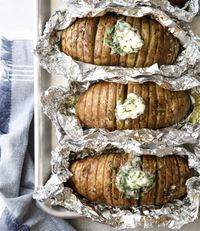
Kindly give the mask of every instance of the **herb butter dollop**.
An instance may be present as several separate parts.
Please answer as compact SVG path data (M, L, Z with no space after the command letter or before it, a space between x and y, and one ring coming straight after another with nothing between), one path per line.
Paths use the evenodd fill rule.
M117 174L116 179L116 185L119 191L127 198L131 198L138 199L141 192L143 194L148 192L154 184L155 180L155 173L145 172L141 170L141 161L139 157L135 157L131 162L129 162L120 168Z
M123 55L124 54L137 53L142 47L144 43L143 40L142 40L138 30L129 24L122 20L118 20L116 24L111 28L107 29L105 35L105 42L111 49L111 53L119 54Z
M139 116L144 113L145 109L145 103L142 97L134 93L131 93L127 95L127 100L126 98L123 104L121 101L117 102L117 106L115 111L115 115L118 120L133 119L137 118Z

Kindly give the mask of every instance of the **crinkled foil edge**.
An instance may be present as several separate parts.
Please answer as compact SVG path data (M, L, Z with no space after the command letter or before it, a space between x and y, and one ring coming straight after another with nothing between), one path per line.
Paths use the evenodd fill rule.
M52 153L51 168L52 166L52 175L45 185L37 188L34 193L33 197L49 206L61 206L70 211L76 212L81 215L88 217L95 221L106 223L118 229L133 228L140 226L147 228L154 227L167 227L171 229L180 229L183 225L193 221L198 218L200 193L200 178L199 176L195 176L187 180L186 184L187 190L187 196L182 200L176 200L172 203L166 204L160 208L155 208L154 206L138 208L131 208L128 210L98 205L91 203L84 199L79 197L71 188L65 186L64 184L72 175L69 169L69 162L71 158L83 158L88 155L86 150L85 153L82 148L79 149L80 153L79 154L71 153L71 148L67 145L57 147ZM122 147L120 148L128 147L127 153L142 155L147 153L144 149L142 154L137 154L137 147L134 143L130 143L127 137L111 140L109 138L106 134L103 139L98 137L99 133L98 132L95 138L97 143L93 147L94 150L100 152L107 146L114 147ZM200 165L199 158L184 148L179 147L172 149L167 153L160 152L160 149L153 149L147 154L160 156L176 154L177 155L184 155L188 156L189 167L195 169L199 175L200 171ZM87 140L87 147L91 145L91 140Z
M84 158L87 154L85 148L101 152L108 146L113 146L131 154L144 155L144 154L162 156L175 154L188 156L189 166L200 173L200 147L199 145L200 123L192 124L188 122L188 118L180 124L171 127L158 130L147 129L119 131L109 132L103 129L91 129L83 130L75 115L74 103L81 92L85 91L94 81L105 80L122 83L133 82L144 82L152 80L160 85L173 90L183 90L197 87L194 91L198 93L200 84L199 77L200 70L199 39L194 36L188 27L183 25L183 23L171 19L163 12L153 7L145 6L138 6L138 10L128 7L117 6L103 5L108 1L103 1L94 8L96 9L68 7L68 11L62 12L59 11L54 14L47 23L44 33L37 45L36 52L40 57L41 64L50 72L52 72L65 75L67 79L66 88L60 87L52 87L43 93L42 98L43 109L45 113L55 125L57 137L60 144L52 153L51 166L52 175L45 185L37 188L34 193L33 197L49 206L61 206L97 221L109 224L119 229L130 228L141 226L146 228L151 227L167 227L172 229L176 229L180 228L184 225L197 219L199 210L200 188L200 176L191 177L187 182L187 196L183 201L177 200L173 203L169 203L158 209L154 207L134 208L130 210L122 210L118 208L105 207L91 203L81 197L81 199L69 188L65 186L65 183L72 175L69 169L69 163L71 156ZM77 17L93 16L106 13L106 10L112 10L118 13L128 15L133 14L140 17L151 12L161 24L170 28L170 31L184 44L185 54L179 56L177 65L163 66L159 69L156 64L148 68L133 69L116 67L101 67L74 61L68 56L59 51L57 44L60 38L59 34L54 31L66 28ZM73 83L73 81L78 81L82 82L81 84ZM153 74L153 78L148 77ZM73 15L68 12L73 12Z
M56 133L58 141L61 145L68 143L72 151L77 151L81 147L85 147L87 140L91 140L91 145L95 145L97 133L99 138L104 137L109 137L109 139L114 141L117 137L123 139L123 137L130 137L130 143L134 143L138 148L137 152L142 153L144 147L146 150L148 146L150 148L161 148L164 153L169 151L169 147L177 147L185 144L189 145L191 149L193 149L196 155L200 155L200 121L195 123L196 124L191 123L190 119L194 109L190 113L185 120L170 127L154 130L150 129L128 130L117 130L110 132L104 129L83 129L82 125L76 115L75 108L75 104L80 94L86 90L91 85L88 83L83 84L79 83L74 83L71 87L71 89L67 89L63 87L51 87L42 94L41 100L44 113L48 116L56 128ZM197 88L191 89L191 93L195 93L200 96L200 87L195 87Z
M139 82L151 80L158 81L163 81L171 85L174 85L178 83L185 89L200 85L200 61L199 38L194 36L189 27L183 23L174 21L161 10L146 6L143 6L135 8L118 6L103 7L99 6L91 11L84 8L70 8L70 5L67 10L62 12L58 11L51 17L47 23L43 34L37 44L35 52L40 58L41 65L50 73L63 74L67 79L67 83L69 84L74 81L84 82L98 80L114 80L120 82L136 81ZM151 66L146 68L129 68L109 66L100 66L76 61L59 50L58 43L60 39L60 34L58 31L62 30L67 27L78 17L97 16L105 14L108 10L119 14L130 15L137 17L141 17L148 14L152 15L165 27L167 27L172 34L179 39L184 48L174 65L163 65L159 68L157 64Z
M135 208L131 210L126 210L114 209L110 207L104 207L90 203L76 196L70 188L64 186L64 182L71 177L68 167L69 153L72 152L78 158L83 158L88 155L84 149L101 152L109 146L113 146L126 152L131 154L144 155L144 154L151 155L163 156L171 154L186 155L189 157L189 166L200 173L200 167L199 157L200 159L199 135L200 123L194 124L189 123L189 117L184 121L178 125L162 129L154 130L148 129L116 131L110 132L103 129L91 129L83 130L78 120L75 115L74 104L81 93L88 89L90 85L88 82L84 84L74 83L69 90L63 87L51 87L43 94L41 99L45 113L52 121L56 128L58 141L62 145L52 152L52 176L46 185L38 188L35 192L34 197L50 206L55 206L57 205L65 207L68 211L73 211L90 218L95 221L106 223L118 229L133 228L140 226L147 228L152 227L167 227L173 229L181 228L184 225L197 219L199 210L200 177L193 177L187 181L187 196L183 201L177 200L171 204L169 203L158 209L154 207ZM200 87L190 90L200 96ZM66 164L65 167L59 167L57 161L58 159ZM54 183L60 181L60 185ZM57 171L60 174L56 175ZM63 175L60 173L64 171Z
M190 0L182 7L181 8L177 6L172 6L168 0L142 0L144 1L138 0L63 0L63 3L76 5L78 7L85 7L93 9L100 6L98 5L100 4L104 6L108 6L110 4L115 4L124 6L129 7L135 7L143 5L147 6L158 7L159 7L164 11L169 14L170 14L170 16L186 22L191 22L196 15L198 14L199 10L199 1L197 0Z

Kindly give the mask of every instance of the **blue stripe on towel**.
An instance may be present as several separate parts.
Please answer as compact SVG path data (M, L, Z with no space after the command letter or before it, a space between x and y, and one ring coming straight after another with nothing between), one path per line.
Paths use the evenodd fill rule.
M30 231L30 229L28 225L24 224L20 224L10 211L6 208L3 213L2 216L4 219L9 231Z
M1 81L0 82L0 134L4 134L8 133L9 129L9 125L11 106L11 78L12 74L11 72L11 68L8 69L6 68L5 67L8 62L8 64L12 63L12 51L11 53L12 47L12 41L6 40L7 39L2 39L1 43L0 54L0 58L1 64L2 64L0 68L2 68L1 73L2 76L0 76Z

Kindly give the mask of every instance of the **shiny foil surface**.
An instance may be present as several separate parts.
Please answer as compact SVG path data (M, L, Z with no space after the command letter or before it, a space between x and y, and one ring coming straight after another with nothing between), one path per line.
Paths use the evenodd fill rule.
M88 7L92 9L98 7L100 3L104 6L109 6L110 4L114 4L131 7L144 6L160 7L162 10L169 14L173 17L187 22L191 22L194 17L198 13L199 9L199 1L197 0L191 0L187 1L184 5L180 7L171 5L169 1L167 0L142 0L144 1L138 0L63 0L67 5L69 4L73 4L78 6L79 7L83 6L84 7Z
M87 139L95 139L91 142L95 142L96 133L104 134L114 141L118 137L130 137L130 142L135 144L139 150L140 148L147 147L153 148L158 147L166 148L183 145L184 144L189 144L193 147L197 147L199 144L200 115L198 113L196 116L196 121L191 122L191 118L196 109L194 100L192 96L194 93L200 98L199 87L193 88L190 93L191 97L191 100L194 104L189 115L185 120L170 127L154 130L150 129L128 130L120 130L110 131L103 129L84 129L77 116L75 109L75 105L81 93L87 90L90 85L89 83L74 83L69 90L63 87L51 87L46 91L42 95L41 100L43 107L44 113L49 117L56 128L58 141L62 145L68 142L72 149L72 150L77 151L77 147L85 147L85 143ZM168 152L167 148L166 151Z
M41 65L49 72L64 75L67 79L69 84L74 81L82 82L100 80L115 80L122 83L124 82L133 81L137 78L137 82L148 81L163 81L173 86L177 81L182 90L184 85L185 89L200 85L200 61L199 38L195 37L189 27L185 23L171 19L167 14L157 8L146 6L138 6L138 8L113 5L105 6L102 1L96 8L92 9L85 7L77 7L73 5L68 5L68 9L62 12L58 11L51 17L47 23L43 34L37 44L35 51L35 53L39 56ZM151 15L165 27L176 37L178 38L183 47L183 51L182 51L173 65L161 65L159 68L157 64L144 68L131 68L111 66L100 66L92 64L89 64L74 60L69 56L60 51L59 44L61 33L61 31L69 26L76 18L100 16L105 14L107 12L113 12L124 15L137 17L141 17L145 15Z
M198 157L184 148L179 147L168 149L151 149L143 150L141 154L140 154L136 145L130 141L128 137L123 137L117 136L114 140L110 139L109 135L96 132L91 135L90 139L86 139L85 142L87 149L81 147L77 147L77 152L71 151L71 147L66 144L58 147L52 152L52 159L51 163L52 169L52 175L45 185L37 188L34 193L33 197L49 206L60 206L64 207L68 210L76 212L81 215L88 217L95 221L106 223L118 229L133 228L140 226L147 228L152 227L167 227L173 229L181 228L183 225L193 221L198 218L200 193L200 179L199 175L200 171L200 163ZM66 182L72 175L68 169L71 160L83 158L89 155L95 155L96 151L100 153L104 150L110 151L108 149L115 147L123 149L128 153L140 156L140 155L146 154L160 156L175 154L188 157L188 162L190 167L196 170L196 176L193 177L187 180L186 184L187 190L187 196L182 200L174 200L173 203L167 203L161 207L149 206L144 206L136 208L132 207L128 209L113 208L109 206L98 205L78 196L72 189L66 186ZM92 147L93 149L87 148Z
M199 210L200 190L200 181L199 172L200 174L199 135L200 123L197 121L194 125L190 121L190 117L192 113L182 122L173 126L161 129L153 130L149 129L129 130L118 130L110 132L104 129L83 129L75 113L75 105L79 95L89 87L90 83L73 83L68 91L65 87L51 87L42 94L41 100L45 114L49 117L56 127L57 137L60 144L52 153L51 165L52 173L51 177L45 185L38 188L34 194L34 198L45 203L47 206L63 206L68 210L73 211L99 222L103 222L119 229L128 228L133 228L139 226L146 227L168 227L172 229L176 229L180 228L184 225L197 219ZM187 197L182 201L176 200L172 203L166 204L160 208L153 206L145 206L138 208L131 208L127 210L94 204L79 196L71 189L66 186L66 182L72 175L69 170L69 161L72 160L83 158L89 155L94 155L109 149L113 147L134 155L151 155L162 156L174 154L188 156L189 166L197 171L197 176L190 178L187 182ZM199 94L199 87L191 89L191 93Z
M35 52L40 57L41 65L51 73L64 74L67 80L64 87L51 87L42 93L41 101L44 112L54 124L59 145L51 154L51 175L46 184L39 187L35 190L33 197L49 206L61 206L69 210L90 218L95 221L108 224L118 229L141 227L167 227L171 229L179 229L184 225L198 218L200 195L200 114L196 114L195 121L191 121L193 114L200 106L197 102L200 96L200 61L199 38L195 37L188 26L178 20L169 18L171 14L182 20L191 20L198 10L198 1L189 1L186 9L177 9L164 0L128 1L115 0L111 1L86 0L71 1L75 5L67 4L68 8L65 12L58 11L48 21L43 35L38 42ZM99 205L92 203L81 197L65 184L73 174L68 170L71 161L108 150L113 148L124 151L133 155L154 155L158 156L173 155L187 156L189 167L196 171L195 176L189 179L186 184L187 188L187 196L182 200L176 200L161 207L149 206L144 206L136 208L122 209ZM97 16L104 14L108 11L138 17L150 14L164 26L168 28L180 41L184 48L174 65L163 66L159 68L157 64L147 68L130 68L99 66L76 61L59 50L60 31L67 27L78 17ZM103 80L120 83L153 81L163 87L172 90L190 90L193 107L189 116L183 121L170 127L155 130L149 129L108 131L104 129L84 129L76 115L75 105L81 93L85 92L92 84ZM169 15L155 7L159 6L166 9ZM193 94L198 96L196 100ZM76 6L81 3L81 7Z

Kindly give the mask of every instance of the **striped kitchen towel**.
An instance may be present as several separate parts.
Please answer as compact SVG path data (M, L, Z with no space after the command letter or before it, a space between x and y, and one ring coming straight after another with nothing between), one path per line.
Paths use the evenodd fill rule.
M33 41L29 40L9 40L4 38L0 40L0 231L26 231L30 230L39 231L75 231L65 220L53 217L45 213L36 207L36 203L32 198L32 193L34 189L34 172L33 127L33 100L33 56L32 52L33 46Z

